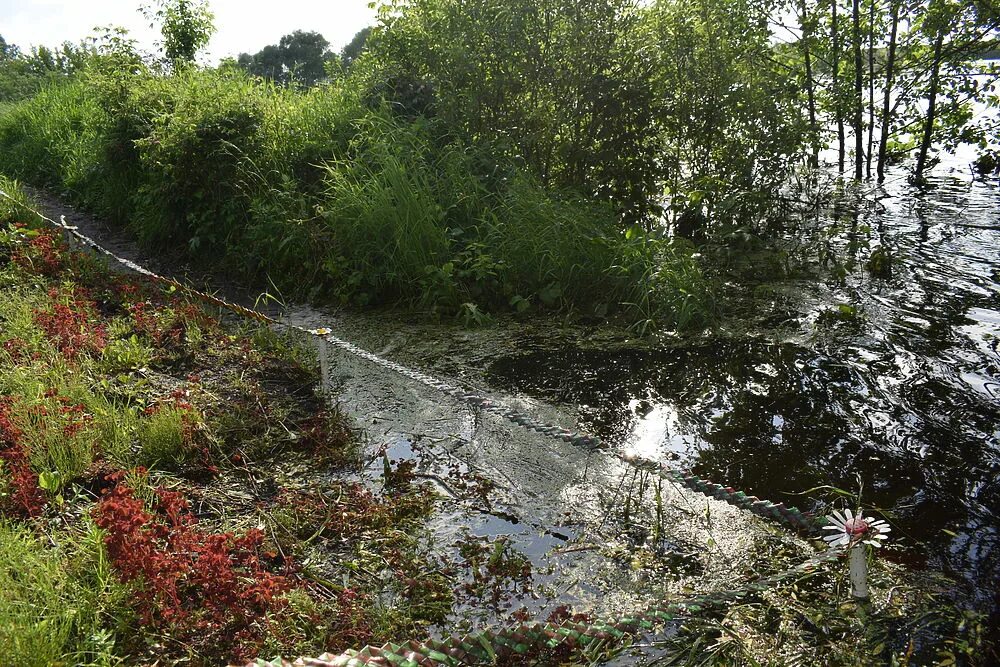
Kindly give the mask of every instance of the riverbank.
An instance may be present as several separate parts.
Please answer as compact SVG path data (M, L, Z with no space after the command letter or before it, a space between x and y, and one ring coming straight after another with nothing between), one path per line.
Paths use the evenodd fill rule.
M101 579L95 611L74 599L51 598L41 609L80 608L74 618L98 618L91 626L66 625L64 655L145 656L213 664L211 650L232 650L229 659L250 653L297 655L503 624L511 612L536 618L627 613L644 604L728 585L797 563L805 546L718 501L689 498L675 489L659 488L661 519L649 484L601 460L521 437L484 417L455 411L393 377L347 359L330 359L329 386L357 422L370 424L364 446L353 448L341 414L327 429L337 446L302 449L302 420L316 413L315 362L292 341L279 341L265 330L240 331L189 317L175 326L136 330L134 303L157 322L166 317L155 292L126 302L95 288L103 279L118 284L102 267L61 254L15 261L16 285L33 285L31 313L46 307L49 285L73 280L93 294L74 297L66 317L88 320L95 337L76 339L69 361L38 333L21 337L38 341L32 373L45 380L47 359L54 359L84 386L59 390L80 401L83 424L136 420L110 444L96 437L92 469L21 469L20 481L38 479L19 496L40 502L12 524L16 548L46 560L53 580L71 582L59 590L77 591L74 538L87 529L92 560L106 563ZM979 650L976 620L945 604L932 581L879 560L873 573L878 617L843 610L843 570L836 566L720 609L705 610L660 640L617 658L624 665L689 655L692 646L721 660L783 654L814 662L832 654L851 662L915 643L923 656ZM170 550L192 538L244 550L229 558L242 581L274 586L271 614L251 618L259 586L236 597L245 610L229 616L246 626L234 635L240 646L222 641L209 647L185 636L185 619L209 620L220 608L171 610L166 598L129 598L130 584L154 575L113 557L125 540L149 546L155 562L169 561L180 572L174 584L197 604L220 605L220 596L200 588L195 565ZM162 430L145 424L165 409L181 413L179 453L145 434ZM132 336L153 356L132 358L108 377L97 370ZM59 245L22 231L10 233L11 255ZM533 400L524 407L565 424L573 417ZM109 392L136 414L95 411ZM303 373L301 384L275 381L274 368ZM143 599L155 624L152 638L141 623ZM93 635L105 637L103 647L73 642ZM19 629L39 626L24 619L0 625ZM209 448L188 450L184 433ZM904 618L916 621L902 634L895 628ZM12 358L3 373L24 373ZM552 473L535 478L522 473L530 468ZM131 516L132 533L115 532ZM647 539L658 527L667 543ZM131 471L115 481L115 469ZM169 348L157 351L156 336ZM329 617L351 623L330 625Z
M59 234L5 201L0 242L0 511L0 591L0 633L4 665L32 665L161 662L210 665L275 653L302 654L420 635L450 612L453 582L421 543L439 497L431 488L387 461L380 484L373 485L360 475L363 436L317 392L319 379L312 352L265 327L229 321L176 293L110 270L93 256L66 248ZM391 583L364 574L389 567L399 577Z

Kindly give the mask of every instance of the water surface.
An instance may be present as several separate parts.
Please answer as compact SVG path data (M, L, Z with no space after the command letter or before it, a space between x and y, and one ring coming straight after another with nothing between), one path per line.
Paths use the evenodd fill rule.
M780 231L774 244L787 252L787 261L749 251L724 273L727 312L717 333L678 341L667 337L657 345L612 347L539 338L522 342L520 352L500 355L489 364L488 381L504 389L578 407L582 424L622 449L691 467L701 474L769 498L809 505L802 493L827 484L861 495L864 505L882 508L894 525L898 557L954 574L978 604L995 609L1000 575L1000 291L1000 190L995 182L974 181L962 165L940 170L924 192L914 189L895 173L874 203L826 208ZM892 253L891 270L874 276L865 265L879 245Z

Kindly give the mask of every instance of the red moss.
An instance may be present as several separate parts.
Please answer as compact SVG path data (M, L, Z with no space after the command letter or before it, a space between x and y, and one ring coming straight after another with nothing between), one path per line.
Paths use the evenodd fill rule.
M15 246L12 253L12 259L18 265L31 271L45 275L54 276L58 274L63 270L65 253L64 247L56 232L52 230L42 230L29 237L26 243Z
M94 512L96 523L107 532L105 539L111 561L123 580L138 584L133 606L145 622L157 629L168 629L175 638L197 644L217 657L243 659L251 656L258 649L267 627L267 615L282 610L285 604L282 595L293 586L287 577L269 572L263 566L261 549L263 534L255 528L239 538L231 533L212 533L199 528L185 498L179 493L157 488L154 508L148 509L124 483L119 483L98 502Z
M101 352L107 344L107 334L104 325L97 320L94 303L88 299L82 291L76 290L68 294L62 293L54 287L49 292L49 296L53 303L47 309L35 309L34 320L43 330L56 347L68 358L74 359L82 352Z
M27 347L27 343L22 339L14 337L6 341L2 344L3 349L10 355L12 361L16 363L24 360Z
M180 347L188 329L193 324L205 329L213 329L218 326L218 321L208 315L194 303L174 298L169 306L159 305L150 300L136 301L128 304L126 308L131 315L136 332L148 336L157 347Z
M21 432L13 422L10 413L11 399L7 397L0 397L0 458L3 462L3 471L8 493L6 497L0 497L0 511L5 515L23 518L30 518L40 515L44 509L46 498L38 483L38 476L31 468L27 453L21 442Z

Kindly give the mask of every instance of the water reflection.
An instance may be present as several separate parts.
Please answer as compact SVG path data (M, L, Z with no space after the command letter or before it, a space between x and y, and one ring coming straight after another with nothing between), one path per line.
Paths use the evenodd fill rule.
M912 192L901 177L891 181L881 205L856 213L828 210L812 228L788 231L789 246L814 249L820 237L846 272L837 273L804 251L797 266L779 281L742 273L734 303L753 301L732 315L729 334L670 344L654 351L590 349L586 345L549 349L541 339L534 350L515 357L498 359L491 368L492 381L509 389L581 406L583 424L630 452L666 460L679 459L699 472L771 498L801 501L792 495L825 483L854 491L862 477L866 502L887 508L909 552L936 567L960 574L970 583L970 594L989 604L1000 579L1000 352L1000 196L997 186L944 175L925 193ZM877 243L890 248L895 259L890 278L875 278L864 269L868 251ZM822 313L847 303L849 316L828 318Z

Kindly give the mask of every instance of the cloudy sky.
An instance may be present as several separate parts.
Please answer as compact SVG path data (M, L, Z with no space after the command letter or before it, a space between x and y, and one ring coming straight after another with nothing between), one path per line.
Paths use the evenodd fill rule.
M210 0L217 30L208 47L208 61L214 63L223 57L244 52L255 52L267 44L277 43L281 36L297 29L321 32L338 51L357 31L374 22L375 11L368 7L370 0ZM7 42L26 48L31 45L55 46L65 41L77 42L89 35L96 26L118 25L126 27L143 48L151 50L159 35L149 28L145 20L137 10L144 0L0 0L0 33Z

